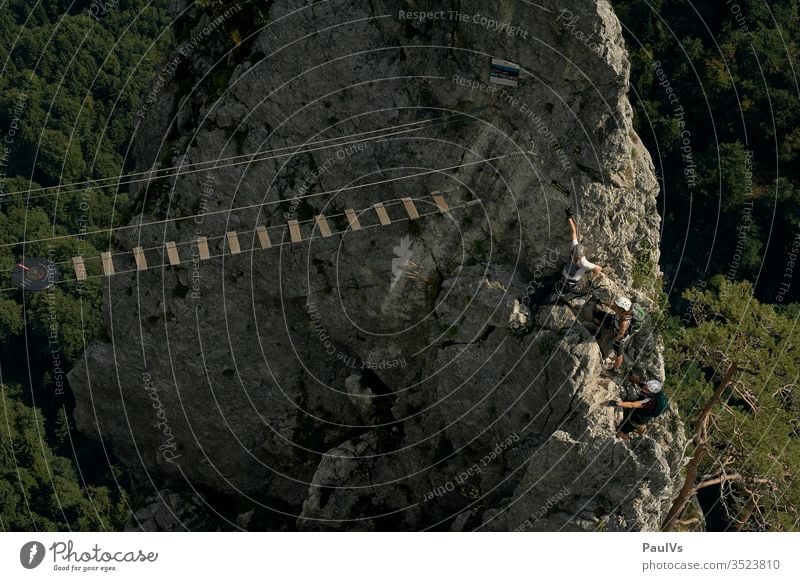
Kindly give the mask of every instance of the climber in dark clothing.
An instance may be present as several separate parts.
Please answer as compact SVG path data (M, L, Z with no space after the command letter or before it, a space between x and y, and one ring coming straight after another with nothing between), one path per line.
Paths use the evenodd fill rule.
M663 390L663 385L660 381L653 379L643 382L638 375L632 374L628 379L640 388L641 392L640 397L637 401L610 401L608 406L619 407L625 409L625 416L617 431L617 437L625 440L629 439L630 433L635 431L641 436L644 432L645 424L657 417L666 409L668 403Z

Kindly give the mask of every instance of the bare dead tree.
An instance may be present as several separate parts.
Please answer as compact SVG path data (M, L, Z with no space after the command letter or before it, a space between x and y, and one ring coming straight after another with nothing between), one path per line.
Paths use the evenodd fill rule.
M751 493L745 506L741 513L738 517L735 529L737 531L742 531L750 519L751 516L758 506L758 499L756 495Z
M701 410L695 423L693 440L695 445L694 455L687 465L684 482L666 517L661 529L667 531L671 530L677 520L683 512L687 504L697 490L697 479L700 466L708 451L708 429L713 410L720 401L722 394L730 383L733 375L738 366L733 362L724 375L709 400Z

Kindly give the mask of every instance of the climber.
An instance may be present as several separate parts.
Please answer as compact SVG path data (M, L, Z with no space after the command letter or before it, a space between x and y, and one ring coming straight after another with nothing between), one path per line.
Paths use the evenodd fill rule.
M639 399L635 401L611 401L607 404L612 407L619 407L625 409L625 417L617 429L617 437L628 441L631 432L635 431L639 435L643 435L646 424L663 413L668 405L668 400L663 391L663 383L654 379L643 382L639 375L631 374L628 379L641 390Z
M624 344L631 335L633 328L632 322L634 317L632 302L626 297L621 295L616 297L612 303L601 303L613 311L613 315L601 309L595 309L592 317L599 332L604 329L611 333L611 345L615 356L611 372L618 373L624 360L623 349Z
M590 272L596 275L602 273L602 267L594 264L588 261L585 256L585 249L583 245L578 242L578 238L577 227L571 209L568 208L565 210L571 231L571 260L563 267L561 279L556 287L558 296L567 293L574 292L578 284L586 274Z

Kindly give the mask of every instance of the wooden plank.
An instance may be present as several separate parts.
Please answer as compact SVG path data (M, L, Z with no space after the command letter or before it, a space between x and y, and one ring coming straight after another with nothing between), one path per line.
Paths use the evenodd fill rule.
M166 243L166 249L169 262L171 266L176 266L180 265L180 258L177 249L175 241L170 241Z
M346 209L345 212L351 229L354 231L360 230L361 226L356 213L353 209Z
M267 230L265 226L261 225L256 228L257 233L259 238L261 249L268 249L272 246L270 238Z
M332 234L330 228L324 215L318 215L316 218L317 227L323 237L330 237Z
M432 196L434 201L438 208L439 208L440 212L445 213L449 212L449 207L447 203L444 199L442 195L434 193Z
M110 276L114 274L115 270L112 256L111 252L101 252L101 258L103 270L105 276Z
M296 220L289 220L288 225L290 233L291 241L295 243L302 241L302 237L298 221Z
M210 254L207 239L205 236L198 236L196 239L199 255L201 260L206 260L210 259Z
M133 247L133 253L136 264L137 270L142 271L147 270L147 264L145 255L142 247Z
M73 266L75 271L76 281L85 281L87 277L87 274L82 256L77 256L72 258Z
M419 218L419 214L411 198L407 197L402 199L403 204L410 219L415 220Z
M380 221L381 225L387 225L391 224L391 219L390 219L386 210L383 204L379 202L374 205L374 209Z
M231 254L240 254L241 250L239 242L238 237L235 231L227 231L226 234L228 246Z

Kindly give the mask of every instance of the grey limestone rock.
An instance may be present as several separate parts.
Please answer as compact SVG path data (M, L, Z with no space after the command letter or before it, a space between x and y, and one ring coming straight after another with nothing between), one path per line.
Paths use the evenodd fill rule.
M70 375L79 429L107 441L135 478L196 487L245 499L259 511L280 511L306 530L471 529L588 530L656 529L672 494L682 447L672 414L631 444L614 440L615 413L602 403L620 394L617 387L600 378L601 353L585 320L569 307L535 304L537 323L528 335L513 335L506 329L511 303L529 287L551 285L570 249L563 209L573 207L591 260L613 267L613 283L631 292L637 266L658 263L657 183L650 158L633 130L628 92L629 66L620 26L606 0L540 0L542 8L512 1L445 3L440 20L423 20L402 14L425 9L425 3L390 0L318 2L287 0L269 4L269 21L232 57L222 33L185 58L196 80L220 69L230 74L224 90L200 87L189 95L168 83L140 127L136 149L140 170L153 164L183 165L401 126L416 130L278 157L181 176L162 186L137 191L143 211L119 245L145 247L150 265L166 263L163 242L177 240L183 264L109 278L103 302L109 341L94 343ZM648 373L663 377L660 341L651 329L630 360ZM492 56L520 63L523 73L515 88L488 84ZM344 230L346 208L361 210L362 230L321 238L309 221L325 213L336 232ZM409 222L398 200L412 196L423 218ZM304 242L290 244L286 219L301 219ZM192 242L197 235L207 236L213 259L201 261ZM394 223L382 227L369 207L382 200ZM444 191L453 209L441 215L428 194ZM273 248L261 251L255 226L268 225ZM242 254L230 255L224 233L237 230ZM469 111L469 117L440 118L453 111Z

